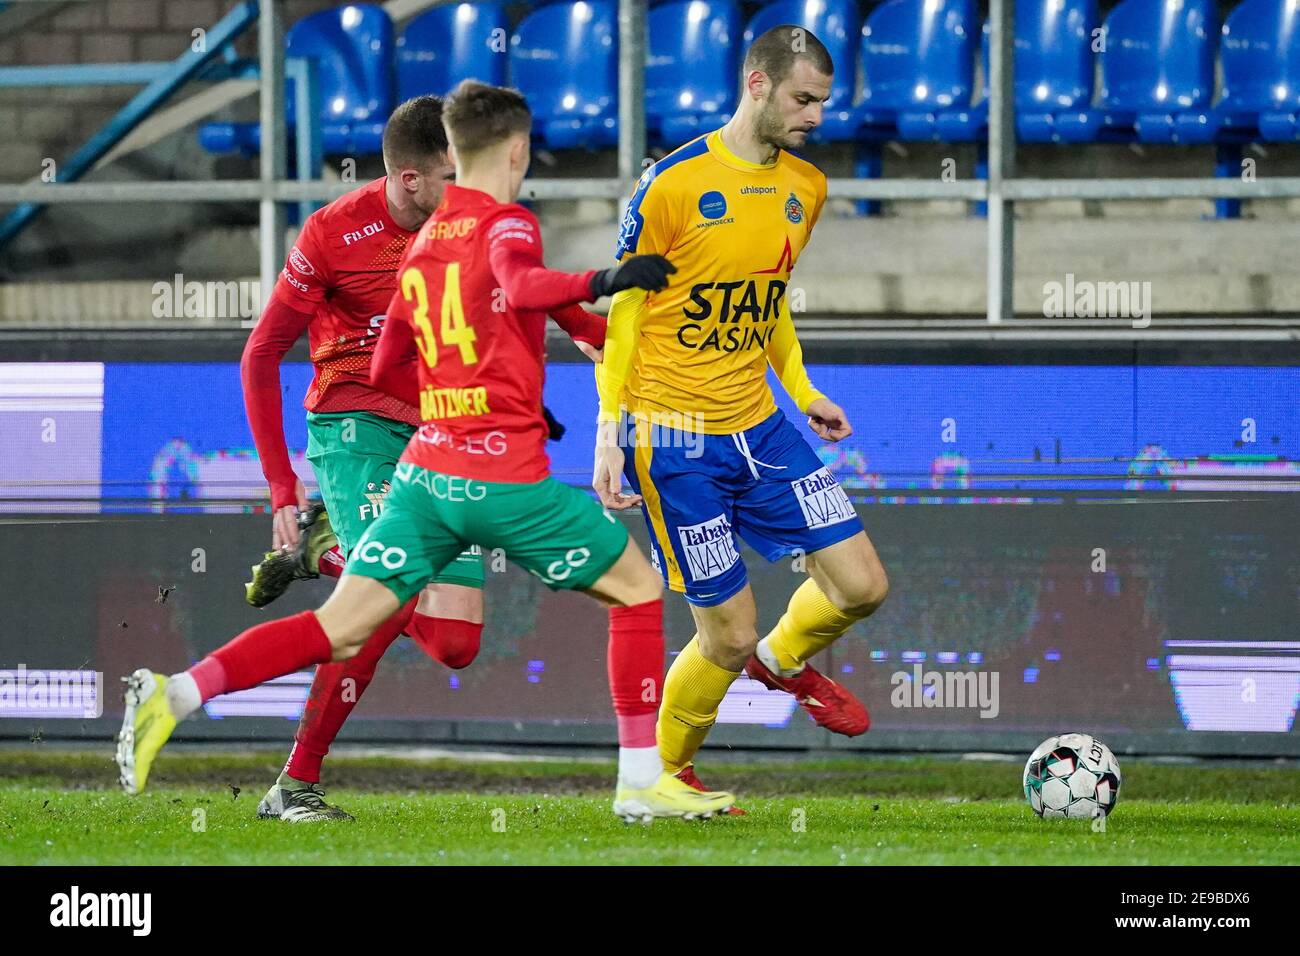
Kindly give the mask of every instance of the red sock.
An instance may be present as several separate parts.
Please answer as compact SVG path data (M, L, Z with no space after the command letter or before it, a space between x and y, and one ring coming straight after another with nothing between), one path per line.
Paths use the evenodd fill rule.
M461 669L471 664L479 652L483 624L454 619L441 618L415 613L406 632L430 657L452 669Z
M319 782L321 764L346 720L373 678L379 660L405 627L417 599L413 598L374 632L357 655L345 661L321 664L317 669L295 737L295 742L285 767L285 773L298 780L314 783Z
M655 728L662 686L665 651L662 618L663 605L662 598L636 605L611 608L609 614L608 674L621 747L652 747L656 745Z
M318 571L321 575L333 578L337 578L341 576L346 565L346 559L337 544L323 553L318 561Z
M332 648L314 613L307 611L293 616L261 624L247 630L194 666L189 672L195 681L204 702L220 694L251 688L272 679L292 673L312 664L328 662L332 656Z

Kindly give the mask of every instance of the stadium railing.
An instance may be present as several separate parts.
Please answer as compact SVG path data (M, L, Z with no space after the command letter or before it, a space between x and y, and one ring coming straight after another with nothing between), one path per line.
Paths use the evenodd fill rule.
M940 180L832 179L828 185L831 198L898 201L959 200L987 203L987 321L993 325L1011 317L1014 274L1014 203L1050 200L1267 199L1300 198L1300 178L1019 179L1015 173L1014 0L990 0L988 91L988 179L948 182ZM58 203L205 201L210 202L259 202L259 276L265 290L272 286L284 259L285 204L326 201L348 192L354 184L313 177L294 181L286 179L285 49L278 0L245 0L212 29L205 54L189 53L171 67L186 66L185 78L193 78L225 45L215 33L234 18L246 25L257 19L261 145L257 180L199 182L76 183L66 181L74 163L64 164L65 181L0 185L0 204L19 204L30 217L43 205ZM524 197L531 200L604 198L619 201L627 196L646 156L645 72L648 0L618 0L618 161L616 179L532 179L527 182ZM114 121L111 136L123 137L185 80L158 76ZM458 0L391 0L384 8L394 20L405 20L429 8ZM73 160L81 158L96 143L93 139ZM298 137L299 150L313 146ZM0 69L0 81L14 72ZM308 156L306 167L320 169ZM96 136L110 137L107 127Z

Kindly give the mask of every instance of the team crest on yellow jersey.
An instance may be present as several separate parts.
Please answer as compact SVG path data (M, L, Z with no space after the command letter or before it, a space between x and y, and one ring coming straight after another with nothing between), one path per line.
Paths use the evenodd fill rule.
M803 206L796 194L792 191L785 204L785 213L788 220L792 223L798 224L802 222L805 214Z

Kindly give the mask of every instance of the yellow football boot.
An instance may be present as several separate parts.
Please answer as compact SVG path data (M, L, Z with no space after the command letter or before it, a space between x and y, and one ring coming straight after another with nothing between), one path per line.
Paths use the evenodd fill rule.
M169 738L177 722L166 697L167 676L144 669L139 669L126 679L125 708L122 728L118 736L116 756L122 788L129 794L136 795L144 789L154 758Z
M735 795L725 791L701 792L665 771L652 786L638 790L619 785L613 805L614 813L625 821L649 823L655 818L677 817L688 820L705 819L724 812L735 803Z

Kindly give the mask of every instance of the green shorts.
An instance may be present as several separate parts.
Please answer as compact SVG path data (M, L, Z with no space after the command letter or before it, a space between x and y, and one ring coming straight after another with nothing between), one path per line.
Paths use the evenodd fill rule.
M368 529L350 556L345 573L370 577L386 585L404 603L471 543L496 552L537 576L551 589L583 589L591 586L621 557L629 538L626 528L585 493L551 478L528 484L486 482L441 474L403 461L396 468L384 511Z
M350 554L367 529L382 513L394 470L415 429L410 425L361 411L342 413L308 414L308 459L312 466L334 531L344 555ZM429 579L436 583L482 588L485 581L481 549L471 548L463 551L436 576Z

